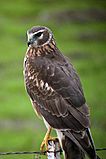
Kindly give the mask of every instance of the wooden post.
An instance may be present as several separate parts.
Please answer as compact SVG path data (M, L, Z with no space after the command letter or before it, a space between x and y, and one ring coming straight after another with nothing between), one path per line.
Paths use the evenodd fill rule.
M55 141L49 140L48 143L48 148L50 152L47 152L47 158L50 159L60 159L60 145L58 139L54 140Z

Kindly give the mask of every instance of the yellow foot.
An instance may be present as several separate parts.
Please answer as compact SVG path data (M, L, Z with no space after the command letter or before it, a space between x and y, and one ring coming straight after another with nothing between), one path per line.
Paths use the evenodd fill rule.
M40 150L43 151L44 151L44 147L46 150L47 152L48 150L48 142L50 141L54 141L58 139L55 137L51 137L50 135L52 128L49 128L46 134L42 143L41 142Z

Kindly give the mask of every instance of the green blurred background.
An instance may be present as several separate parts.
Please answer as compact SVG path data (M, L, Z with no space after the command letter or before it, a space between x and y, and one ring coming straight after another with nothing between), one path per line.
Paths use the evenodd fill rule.
M44 125L42 120L38 119L35 115L28 97L24 88L23 69L23 61L25 53L27 48L26 41L26 30L35 25L44 25L51 28L53 32L58 46L63 53L69 57L77 70L80 76L87 101L89 105L91 112L91 129L95 143L97 148L102 147L106 147L106 78L106 1L104 0L44 0L1 0L0 3L0 151L32 151L34 150L39 151L40 144L44 136L46 129ZM102 152L97 153L104 159L106 158L106 152ZM17 158L33 158L33 156L22 156ZM7 157L0 156L0 159L7 159ZM10 158L16 158L16 156L11 156Z

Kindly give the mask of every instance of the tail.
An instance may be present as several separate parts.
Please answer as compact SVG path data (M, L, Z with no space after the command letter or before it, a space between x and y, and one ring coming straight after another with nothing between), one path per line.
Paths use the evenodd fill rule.
M62 139L62 144L65 155L65 159L84 159L85 157L85 153L87 154L90 159L100 159L100 157L96 155L95 148L91 134L89 129L88 129L82 134L78 133L74 133L70 131L65 131L63 132L65 136L64 139L63 141Z
M87 129L86 131L91 144L89 151L87 151L89 157L90 155L91 159L94 159L92 158L96 159L100 159L100 157L96 154L96 150L93 139L92 140L92 136L90 130L91 129Z
M65 137L62 141L62 145L64 153L64 158L67 159L84 159L85 157L85 155L83 151L72 141L66 136Z

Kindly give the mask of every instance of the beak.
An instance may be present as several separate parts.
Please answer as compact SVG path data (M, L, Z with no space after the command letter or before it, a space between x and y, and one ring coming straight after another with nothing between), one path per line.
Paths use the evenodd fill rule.
M28 48L30 44L31 45L34 43L34 39L29 39L29 41L27 42Z

